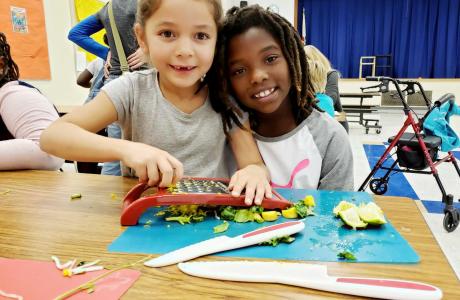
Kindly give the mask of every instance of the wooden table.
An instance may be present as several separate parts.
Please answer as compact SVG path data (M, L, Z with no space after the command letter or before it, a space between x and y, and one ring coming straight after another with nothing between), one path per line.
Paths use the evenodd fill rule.
M57 255L64 260L78 258L87 260L102 259L102 265L119 265L141 259L147 255L124 254L107 252L107 246L124 230L119 224L121 199L112 200L111 193L121 196L135 184L136 180L120 177L45 171L17 171L15 172L0 172L0 193L8 189L10 193L0 194L0 257L49 261L52 255ZM394 197L377 197L376 201L382 208L394 226L408 241L421 257L421 263L412 265L348 263L321 263L328 265L330 275L384 277L420 281L435 285L442 289L446 299L460 299L459 283L447 261L423 219L415 203L411 199ZM347 299L355 297L275 284L261 284L234 282L224 282L193 277L183 274L176 266L172 266L156 269L139 266L142 276L125 294L124 299L188 299L200 297L218 299L228 298L261 299ZM70 201L70 194L81 193L82 199ZM230 258L214 257L206 257L199 260L227 260Z

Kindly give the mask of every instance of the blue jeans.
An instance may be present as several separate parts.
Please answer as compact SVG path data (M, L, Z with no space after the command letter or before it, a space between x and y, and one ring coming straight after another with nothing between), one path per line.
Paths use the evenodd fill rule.
M121 176L121 169L120 162L118 161L114 161L110 162L105 162L103 165L101 172L102 175L108 175ZM113 123L107 127L107 131L108 137L121 139L121 129L117 124Z
M120 162L118 161L114 161L110 162L105 162L103 165L101 172L102 175L106 175L121 176L121 169ZM107 136L111 138L116 138L120 139L121 137L121 128L117 124L113 123L107 127ZM118 77L118 76L112 77L114 76L110 76L109 78L105 80L104 85L108 83L114 79Z

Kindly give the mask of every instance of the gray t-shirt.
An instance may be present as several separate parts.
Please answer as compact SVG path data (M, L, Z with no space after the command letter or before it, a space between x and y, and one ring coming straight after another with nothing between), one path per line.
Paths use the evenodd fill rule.
M322 113L314 109L310 116L290 132L278 137L265 137L255 134L256 141L260 152L270 172L272 183L275 187L332 190L353 190L354 186L353 165L353 158L349 138L343 127L334 119L326 113Z
M209 99L199 108L190 114L184 113L164 98L159 87L156 69L150 69L126 74L112 81L102 88L113 102L118 114L118 122L121 126L123 139L150 145L168 152L183 163L185 175L199 177L213 177L228 178L229 174L224 154L226 141L221 116L212 107ZM135 176L129 168L122 167L123 175L128 176Z
M133 27L135 23L137 8L137 0L111 0L115 22L119 33L120 38L126 57L127 57L133 53L139 48ZM110 75L121 75L120 63L113 36L108 13L108 5L105 5L102 9L98 11L97 16L106 30L108 42L111 50L111 62ZM148 66L147 65L140 67L144 69Z

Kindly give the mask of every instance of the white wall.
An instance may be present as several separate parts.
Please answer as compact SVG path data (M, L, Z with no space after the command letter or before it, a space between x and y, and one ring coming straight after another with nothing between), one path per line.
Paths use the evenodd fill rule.
M83 103L87 96L89 90L79 87L76 83L75 50L73 43L67 39L67 35L72 25L73 0L43 0L47 35L50 66L51 72L51 80L42 80L38 81L26 80L38 88L55 104L63 105Z
M286 18L288 20L294 25L294 21L295 17L294 14L295 10L294 8L295 4L294 0L248 0L248 5L257 4L265 8L272 4L278 5L279 10L279 14ZM225 12L226 11L233 6L239 6L240 0L222 0L222 4Z
M88 90L80 87L76 84L75 47L67 38L67 34L71 27L74 21L73 4L73 0L44 0L44 7L48 44L49 56L51 72L51 80L37 81L28 81L39 88L46 96L56 104L63 105L81 104L87 98ZM460 104L460 79L422 79L421 82L426 90L433 90L433 99L436 99L445 93L449 92L455 94L458 103ZM253 4L257 3L265 7L272 3L276 3L280 9L280 13L293 22L294 20L294 0L249 0L249 4ZM342 79L340 82L340 88L341 92L360 92L359 87L369 85L364 80L350 79ZM234 5L239 5L239 0L223 0L224 9L228 9Z

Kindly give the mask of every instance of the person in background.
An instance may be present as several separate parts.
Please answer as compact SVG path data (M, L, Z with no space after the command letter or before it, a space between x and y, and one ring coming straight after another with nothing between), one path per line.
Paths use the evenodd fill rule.
M338 83L340 76L339 72L337 70L333 69L329 61L319 49L312 45L308 45L304 47L307 58L317 62L317 63L322 65L326 69L327 73L327 78L325 90L325 94L332 98L334 103L334 110L342 114L344 113L342 106L338 87ZM347 120L343 118L340 122L347 132L349 131L349 126Z
M48 154L41 150L39 146L40 137L44 129L59 117L57 112L51 103L36 89L30 85L19 80L19 69L17 65L11 57L10 48L5 35L0 32L0 170L32 169L55 170L59 169L64 162L64 160Z
M307 62L309 67L309 80L312 86L315 97L318 101L317 106L326 112L334 119L335 114L334 107L334 103L332 98L325 94L326 81L327 73L325 68L322 64L317 61L312 60L307 58Z
M90 88L89 94L87 99L86 99L85 103L93 99L97 95L104 84L105 79L108 75L105 68L105 61L99 57L97 57L87 65L86 69L81 72L77 78L77 83L78 85L86 88ZM103 39L105 44L108 45L107 35L104 33Z
M318 108L312 85L309 79L309 70L302 42L298 34L289 21L277 14L268 11L257 5L242 8L234 7L228 13L221 29L216 51L216 57L211 76L220 88L210 95L226 104L228 110L240 111L233 103L234 98L244 111L248 112L252 129L260 152L271 176L272 187L332 190L353 190L353 158L350 144L347 134L340 124Z
M108 8L107 4L95 14L90 16L83 20L69 31L68 38L82 48L106 61L106 68L108 75L104 84L106 84L122 75L121 66L109 18ZM113 9L114 18L120 37L122 46L125 53L130 71L140 70L148 68L144 55L137 42L133 28L135 21L138 0L111 0ZM120 163L117 161L104 163L102 170L102 174L107 175L121 175ZM106 31L109 48L100 44L91 37L91 35L103 29L107 30ZM107 130L108 136L114 138L121 138L121 130L118 124L109 124Z
M41 138L41 149L56 155L79 161L99 161L122 160L124 176L138 176L140 182L153 186L168 187L184 175L196 177L226 178L230 175L225 154L227 139L234 153L239 170L231 177L229 188L233 196L239 196L245 189L245 203L249 205L254 202L259 205L265 196L272 198L268 171L263 163L251 133L245 128L249 127L247 120L238 121L247 127L228 130L221 113L227 113L218 98L213 98L208 95L207 73L212 65L222 12L220 0L170 0L166 1L152 0L140 0L135 31L142 50L156 68L128 73L106 84L94 100L66 115L48 128ZM123 140L100 137L94 133L116 120L123 129Z
M90 89L88 97L85 102L85 103L91 100L98 94L104 83L104 67L105 61L98 57L90 62L85 69L78 75L77 80L77 84L82 87Z

